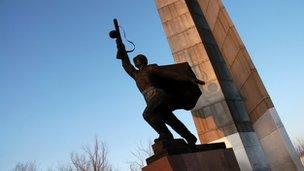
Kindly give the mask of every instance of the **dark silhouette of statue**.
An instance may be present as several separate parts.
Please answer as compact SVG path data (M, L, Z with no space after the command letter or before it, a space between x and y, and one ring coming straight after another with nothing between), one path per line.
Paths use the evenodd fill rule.
M172 112L177 109L182 109L189 110L194 107L201 93L201 92L197 84L206 84L202 81L197 79L190 67L187 63L176 64L163 66L159 66L155 64L148 64L147 57L139 53L133 60L135 68L131 63L124 45L121 40L117 22L114 20L116 30L110 32L110 37L115 38L116 40L118 52L117 53L117 58L121 60L123 68L128 74L131 77L135 80L138 88L143 95L147 104L147 106L142 114L144 118L149 124L159 135L155 142L162 140L169 141L175 139L166 125L167 124L182 137L186 139L187 143L191 145L195 145L197 139L186 127Z

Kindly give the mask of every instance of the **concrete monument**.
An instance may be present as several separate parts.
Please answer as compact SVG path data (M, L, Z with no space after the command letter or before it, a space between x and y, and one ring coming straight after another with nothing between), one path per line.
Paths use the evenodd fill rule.
M206 85L200 87L203 93L192 112L193 117L201 143L225 142L228 147L232 147L241 170L303 170L303 167L298 157L282 123L249 55L234 26L221 0L155 0L158 11L173 55L176 63L188 62L198 78L205 81Z

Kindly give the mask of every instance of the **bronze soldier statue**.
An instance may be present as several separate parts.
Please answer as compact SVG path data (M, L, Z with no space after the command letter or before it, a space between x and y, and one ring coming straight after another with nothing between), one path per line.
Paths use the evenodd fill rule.
M147 104L147 106L142 114L144 118L149 124L159 135L155 142L162 140L169 141L174 139L166 124L170 126L175 131L186 140L189 145L195 145L197 139L186 127L172 112L176 109L184 109L189 110L194 107L201 93L201 92L197 84L205 84L204 82L196 78L188 63L177 64L164 66L159 66L155 64L148 64L147 58L142 54L137 55L133 60L135 68L131 63L124 45L121 40L117 20L114 20L115 30L109 33L111 38L116 38L118 52L117 53L117 58L121 59L123 68L135 81L140 91L143 95Z

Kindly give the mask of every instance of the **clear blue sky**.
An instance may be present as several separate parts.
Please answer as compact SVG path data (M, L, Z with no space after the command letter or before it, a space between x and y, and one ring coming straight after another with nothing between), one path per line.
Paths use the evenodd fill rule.
M114 41L108 38L108 33L112 28L112 19L117 17L127 32L127 36L136 43L137 49L131 56L140 53L146 54L152 63L167 64L173 61L153 0L130 0L126 1L116 0L92 0L88 1L78 0L54 0L50 1L42 0L0 0L0 170L10 170L17 162L34 161L44 168L69 161L70 153L79 150L83 144L90 143L96 134L108 145L111 162L120 170L126 170L128 166L127 162L130 158L130 151L135 148L140 141L145 142L157 136L143 120L141 114L145 106L144 100L133 82L122 69L120 62L115 59L116 48ZM249 1L225 0L224 2L256 66L289 134L292 138L297 137L304 137L303 123L304 119L303 110L304 58L304 21L304 0L298 0L281 1L275 0L259 0ZM178 115L192 131L196 131L189 112L180 111Z

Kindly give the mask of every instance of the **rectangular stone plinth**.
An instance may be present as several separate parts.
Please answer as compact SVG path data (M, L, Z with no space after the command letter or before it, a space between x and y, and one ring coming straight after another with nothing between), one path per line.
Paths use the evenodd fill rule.
M212 150L196 152L192 153L187 153L172 155L168 155L164 156L142 168L142 171L187 171L185 170L192 171L215 171L213 170L220 171L239 171L240 169L232 149L215 149L217 150Z
M193 146L189 146L183 139L173 139L175 140L167 141L159 141L152 145L152 150L153 148L154 155L146 159L146 161L148 165L153 162L163 157L164 156L179 155L177 154L193 153L203 151L213 150L220 149L226 149L226 147L225 143L221 143L203 144Z

